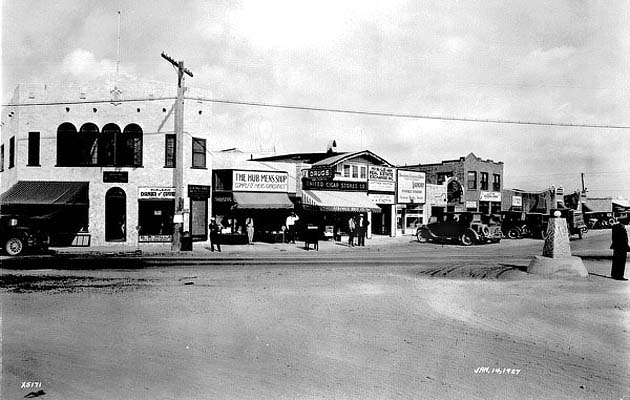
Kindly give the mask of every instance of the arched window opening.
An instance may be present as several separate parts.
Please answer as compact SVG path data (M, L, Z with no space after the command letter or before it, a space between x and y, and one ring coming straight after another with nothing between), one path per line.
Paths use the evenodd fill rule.
M142 166L142 151L143 133L141 128L136 124L131 124L126 126L122 134L116 142L116 164L119 166L131 166L135 167Z
M117 187L107 190L105 197L105 241L126 241L126 195L123 189Z
M81 165L98 165L98 149L99 129L94 123L87 123L81 126L79 134L79 140L81 149L79 163Z
M98 142L98 164L102 166L112 166L116 165L116 142L121 134L120 128L115 124L110 123L104 126Z
M74 166L78 164L78 154L79 146L77 138L77 132L76 128L72 123L66 122L58 126L57 133L57 166Z

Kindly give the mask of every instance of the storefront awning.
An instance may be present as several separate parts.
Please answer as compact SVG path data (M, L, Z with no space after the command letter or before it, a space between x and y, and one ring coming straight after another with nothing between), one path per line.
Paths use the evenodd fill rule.
M613 206L617 206L618 208L625 209L630 209L630 201L623 199L612 199L612 202Z
M89 202L88 193L88 182L37 181L19 181L0 196L0 206L43 205L64 205L87 206Z
M326 191L304 190L302 198L305 208L315 208L321 211L328 212L381 212L381 209L370 200L366 193L360 192Z
M234 202L233 209L293 209L294 205L289 198L287 193L272 193L250 192L233 192L233 200Z

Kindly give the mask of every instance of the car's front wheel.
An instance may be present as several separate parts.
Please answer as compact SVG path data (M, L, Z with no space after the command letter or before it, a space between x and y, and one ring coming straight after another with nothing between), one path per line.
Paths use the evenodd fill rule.
M23 241L19 238L15 237L9 239L5 242L4 249L6 253L10 256L15 256L19 255L23 252L24 248Z
M473 244L473 237L468 233L463 233L460 239L461 244L465 246L469 246Z
M509 229L507 233L507 237L511 239L518 239L521 237L521 233L519 228L517 227L513 227Z
M418 231L416 235L418 242L422 243L426 243L428 240L422 233L422 231Z

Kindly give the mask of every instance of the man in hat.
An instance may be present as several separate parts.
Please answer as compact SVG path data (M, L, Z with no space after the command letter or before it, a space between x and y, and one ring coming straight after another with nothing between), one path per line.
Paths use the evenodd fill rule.
M630 251L630 247L628 243L628 236L625 225L620 222L612 226L612 243L610 247L613 251L613 258L611 272L611 279L627 281L628 279L624 278L626 260L628 251Z
M216 219L215 217L211 217L211 222L209 226L210 236L211 251L214 252L214 248L216 244L217 250L219 252L221 252L220 239L220 235L221 229L219 225L217 224Z

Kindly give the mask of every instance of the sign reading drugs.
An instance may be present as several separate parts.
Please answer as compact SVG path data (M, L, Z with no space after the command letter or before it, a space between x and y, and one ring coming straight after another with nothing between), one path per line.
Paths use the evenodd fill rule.
M369 170L368 175L369 179L368 182L368 186L369 190L389 192L395 192L395 178L394 169L392 168L380 166L369 166Z
M247 171L233 170L233 191L273 192L288 192L288 173L284 172L264 171Z
M153 199L157 200L168 199L175 199L175 188L171 187L138 187L138 199L141 200Z
M334 177L334 170L331 168L326 167L328 168L312 168L306 171L306 177L307 177L312 180L332 180Z
M397 196L399 204L412 203L425 203L425 172L398 170L398 185Z

